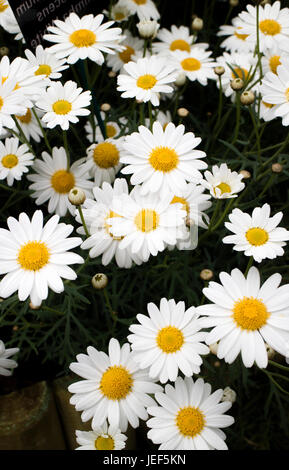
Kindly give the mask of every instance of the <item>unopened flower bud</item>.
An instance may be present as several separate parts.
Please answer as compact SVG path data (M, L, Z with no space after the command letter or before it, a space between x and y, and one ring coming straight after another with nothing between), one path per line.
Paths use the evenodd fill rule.
M271 4L271 1L269 0L261 0L260 4L261 6L265 6L267 4Z
M10 52L8 47L4 46L3 46L1 47L0 48L0 56L2 57L8 55L9 53Z
M209 347L211 353L215 355L217 355L218 348L218 344L217 342L212 344Z
M175 81L174 84L179 87L184 85L186 81L186 77L185 73L181 72L180 72Z
M213 271L209 269L203 269L200 274L200 278L203 280L208 281L212 279L214 274L213 275Z
M160 26L157 21L154 20L144 19L137 24L138 31L140 36L145 39L153 39L156 37L158 30Z
M92 282L92 285L95 289L100 290L104 289L107 286L108 282L108 278L105 274L101 273L98 273L94 275L91 282Z
M111 107L112 106L108 103L103 103L100 107L100 108L103 112L107 112L110 111Z
M192 24L192 30L196 32L201 31L203 28L204 24L202 19L197 17L193 19Z
M222 402L224 402L228 401L232 403L234 403L236 401L237 395L235 391L228 386L223 390L223 395L221 399Z
M235 7L239 5L239 0L229 0L230 6Z
M239 91L240 90L244 87L244 81L240 78L237 78L233 79L230 83L231 88L235 91Z
M223 75L225 72L225 68L222 66L216 66L214 69L215 74L219 76Z
M34 306L31 301L29 304L29 308L32 310L39 310L41 306L42 305L36 306Z
M276 163L272 164L272 172L277 173L281 173L283 170L283 165L279 163Z
M112 71L109 71L108 74L109 77L112 78L116 77L117 73L116 75L116 72Z
M215 361L214 366L214 367L219 368L221 365L220 361Z
M177 111L178 116L183 117L187 117L189 113L189 110L183 107L181 109L180 107Z
M79 206L83 204L85 202L86 198L85 192L82 189L75 187L71 189L68 196L69 201L72 205Z
M247 179L251 178L251 173L249 171L245 170L241 170L240 173L243 177L243 179Z
M253 104L255 100L255 96L253 92L251 91L245 91L241 94L240 99L241 103L244 105L249 105Z

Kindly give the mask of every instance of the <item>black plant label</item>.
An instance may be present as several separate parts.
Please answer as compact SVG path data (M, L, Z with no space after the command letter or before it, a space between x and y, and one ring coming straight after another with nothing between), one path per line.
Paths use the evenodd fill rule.
M91 13L96 14L101 13L103 4L102 0L9 0L9 3L14 13L24 37L26 41L26 44L29 49L35 49L40 43L44 46L52 45L49 43L44 44L43 35L47 33L47 27L53 24L54 19L65 20L71 12L74 12L81 17L85 14Z

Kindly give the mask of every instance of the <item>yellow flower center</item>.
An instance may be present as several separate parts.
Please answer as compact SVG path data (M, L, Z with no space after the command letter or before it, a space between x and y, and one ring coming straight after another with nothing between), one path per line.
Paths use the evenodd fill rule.
M146 90L153 88L157 82L157 80L155 76L150 74L147 74L140 76L137 81L137 86Z
M281 25L275 20L267 19L265 20L264 20L259 23L259 27L261 31L263 34L273 36L280 33L281 31Z
M134 222L138 230L143 232L148 233L154 230L158 227L159 223L159 216L157 212L151 209L142 209L136 216Z
M58 100L58 101L54 103L52 107L54 112L59 115L65 115L69 113L72 109L72 105L69 101L65 100Z
M232 316L237 325L242 329L247 330L255 330L259 329L266 324L269 314L266 307L262 301L251 297L244 297L243 299L236 302L233 309L233 314Z
M31 122L32 118L32 114L30 109L28 107L26 114L22 116L18 116L18 114L16 117L19 121L25 124L29 124Z
M35 73L35 75L46 75L47 77L51 74L52 70L52 69L49 65L45 64L41 64L38 69Z
M112 437L108 435L106 436L99 436L95 441L95 449L98 450L114 450L114 441Z
M2 80L2 85L7 81L8 77L9 76L5 77L3 75ZM16 83L14 90L14 91L19 89L20 87L18 83Z
M45 243L36 241L32 241L34 242L29 242L21 247L19 251L17 260L23 269L31 271L37 271L41 269L48 263L50 256L49 251Z
M261 228L255 227L257 228L252 228L247 231L246 233L246 237L249 243L254 246L259 246L263 245L268 242L269 237L268 232Z
M1 110L4 104L4 101L2 97L0 95L0 110Z
M176 418L176 423L178 427L180 432L183 436L188 437L194 438L196 435L200 434L203 429L205 425L205 421L203 413L197 408L191 407L187 407L180 410Z
M235 68L234 69L234 73L232 70L232 79L239 78L243 80L247 80L249 74L248 70L244 68L237 67Z
M280 60L280 56L278 55L274 55L276 56L272 56L269 61L270 68L273 73L277 74L277 67L281 64Z
M106 127L106 134L108 138L112 138L116 135L117 131L116 129L113 125L107 124Z
M119 160L119 152L116 146L116 145L113 144L109 142L105 142L98 144L95 148L93 154L93 158L96 164L97 165L101 168L106 169L113 167L114 167L118 164Z
M4 12L8 7L8 5L6 1L4 0L0 0L0 13Z
M190 52L190 46L188 42L184 40L180 39L178 40L174 40L171 44L170 46L170 50L174 51L175 50L180 50Z
M131 392L133 384L133 379L130 373L122 366L110 366L104 373L101 380L100 385L100 390L104 396L111 400L119 400L123 399Z
M200 69L201 67L201 63L198 59L192 58L185 58L181 63L183 69L187 71L196 71Z
M135 51L132 47L128 46L126 46L125 50L119 53L119 56L122 61L122 62L127 63L131 60L131 56L135 53Z
M226 193L230 193L231 191L231 186L226 183L223 182L221 183L215 187L219 189L220 189L221 193L221 195ZM215 193L216 195L216 190Z
M171 204L177 203L181 203L182 205L182 209L185 210L186 210L188 216L189 212L189 205L186 199L181 197L175 196L174 197L171 202Z
M76 31L75 31L71 34L69 39L72 44L76 47L79 48L86 47L90 47L95 44L97 38L96 37L95 33L89 30L85 29L81 29Z
M147 0L133 0L136 4L141 5L146 4Z
M174 353L180 350L184 342L184 337L182 331L175 327L169 326L163 328L160 330L156 339L157 344L162 351L166 353Z
M69 193L71 189L75 186L75 178L73 174L65 170L58 170L52 175L51 180L51 184L53 188L56 192L61 194L65 194Z
M114 212L110 210L108 214L105 218L104 222L104 226L106 230L106 232L115 240L121 241L124 237L117 237L112 234L111 234L110 230L111 226L107 221L108 219L117 217L121 217L121 216Z
M18 164L18 157L14 154L7 154L7 155L3 157L1 161L3 166L8 169L10 169L14 167Z
M245 34L241 34L236 31L235 30L234 35L239 39L245 41L247 39L248 35ZM241 29L239 26L237 29Z
M159 146L152 150L149 159L150 164L156 171L169 172L175 169L179 163L179 159L178 155L174 149L164 146Z
M261 102L265 105L264 106L271 109L274 105L263 101Z

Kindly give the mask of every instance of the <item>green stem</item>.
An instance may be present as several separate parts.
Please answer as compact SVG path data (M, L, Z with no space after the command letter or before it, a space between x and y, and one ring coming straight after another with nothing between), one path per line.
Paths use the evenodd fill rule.
M252 107L253 106L249 106L249 111L253 125L256 137L257 147L257 153L259 164L261 164L261 145L259 131L257 123L255 117Z
M225 218L232 205L234 201L234 198L231 198L226 207L221 217L215 226L212 227L211 232L215 231L223 221Z
M67 157L67 171L69 171L70 167L70 157L69 148L68 144L67 131L63 130L63 141L65 150Z
M271 186L274 180L275 180L275 176L277 175L273 174L272 174L264 188L258 197L258 199L261 199L263 196Z
M223 94L222 83L221 76L218 76L219 84L219 96L218 113L217 121L214 128L215 131L217 129L220 123L222 113L223 103Z
M89 231L88 231L86 223L84 217L83 213L82 208L81 206L77 206L77 208L79 212L82 224L84 228L85 233L87 237L90 237Z
M116 325L117 319L114 311L113 310L109 297L108 293L105 287L103 290L104 298L105 296L105 301L111 316L113 323L113 332L114 330Z
M18 137L21 142L27 145L31 152L36 158L37 156L30 143L27 139L24 133L15 116L13 116L13 118L16 124L16 126L19 132L19 135L16 134L11 128L10 131L17 137Z
M269 360L268 362L269 364L278 368L287 372L289 372L289 367L287 367L275 362L276 361Z
M239 134L240 124L241 110L240 99L240 95L237 91L236 96L236 121L234 137L232 143L233 145L237 141Z
M50 153L52 153L52 149L48 140L47 135L42 125L41 121L38 116L37 113L33 107L32 111L36 119L41 130L42 134L43 135L46 146Z
M152 109L152 105L150 100L148 103L149 114L150 126L150 131L152 131L153 123Z
M246 270L244 275L246 276L244 277L247 277L249 270L252 267L254 259L253 256L251 256L248 262Z

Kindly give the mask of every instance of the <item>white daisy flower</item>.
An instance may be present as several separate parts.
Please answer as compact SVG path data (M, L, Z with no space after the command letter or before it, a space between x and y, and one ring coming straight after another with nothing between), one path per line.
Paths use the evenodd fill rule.
M10 78L16 80L16 84L15 89L20 90L26 99L26 108L29 107L31 108L34 100L38 98L40 94L49 83L48 79L42 75L36 75L35 73L38 67L30 64L28 60L18 57L11 62L8 56L4 56L1 60L0 65L0 73L2 76L2 83Z
M87 150L87 162L90 173L94 179L95 183L99 186L105 181L112 184L122 165L120 161L121 156L125 155L123 147L123 138L115 139L107 138L109 139L103 140L96 144L92 144Z
M235 92L230 85L231 81L237 78L241 78L245 82L252 78L257 62L257 55L255 58L251 52L245 53L230 53L224 52L222 56L218 57L216 60L216 65L224 67L225 73L221 77L222 89L226 97L235 96ZM259 76L259 70L257 69L253 79L254 82L258 80ZM251 91L255 91L258 85L253 86L251 89L250 87ZM219 81L216 81L217 85L219 89Z
M85 380L70 385L68 389L73 395L70 400L71 404L75 405L77 411L82 411L81 417L83 422L87 422L92 418L92 428L102 426L107 419L109 424L125 432L129 423L134 428L139 427L139 418L146 421L148 417L146 408L155 404L154 400L148 395L161 391L162 387L149 378L147 371L139 369L132 357L130 346L127 342L121 347L116 339L112 338L109 343L109 355L90 346L87 349L87 354L80 354L76 357L78 362L71 363L70 369Z
M13 375L11 369L15 369L18 365L16 361L12 359L8 358L11 356L19 352L19 348L14 348L6 349L4 343L1 339L0 341L0 376L9 376ZM1 6L0 4L0 8L1 10Z
M185 302L176 302L172 299L161 298L160 308L151 302L147 306L149 317L141 314L136 315L140 324L133 324L128 328L133 334L128 335L128 340L132 345L133 357L141 369L145 369L149 366L149 373L150 377L160 380L161 383L165 383L169 380L175 382L177 378L179 369L186 377L191 377L194 373L199 374L202 361L201 355L209 354L209 348L201 342L205 340L207 332L200 332L201 327L198 320L198 315L194 306L185 311Z
M67 265L74 264L80 264L84 262L83 258L69 250L80 245L82 241L79 237L66 238L72 233L74 227L70 225L59 223L59 216L55 215L43 226L43 214L38 209L30 220L26 213L21 213L18 220L12 217L8 218L7 223L9 230L0 229L0 237L1 243L0 258L1 274L6 274L0 283L0 296L6 298L18 291L19 300L24 301L29 297L34 306L40 306L42 301L48 297L48 287L58 294L64 291L63 279L75 280L78 275Z
M153 1L151 0L120 0L119 3L120 4L128 9L131 15L137 14L137 15L140 20L149 19L157 20L161 17Z
M145 102L150 101L155 106L159 106L159 101L160 93L169 93L173 91L172 86L167 85L174 82L178 74L177 74L175 65L168 64L166 59L155 55L139 59L135 62L131 61L124 65L123 68L126 74L120 74L117 78L118 85L117 90L124 93L120 94L124 98L135 98L138 100Z
M116 22L122 22L128 20L128 19L131 14L128 8L124 5L123 4L121 0L115 4L111 7L110 14L110 19L111 19ZM107 16L109 15L109 11L104 10L103 13Z
M245 366L251 368L255 361L258 367L265 368L269 362L265 342L276 351L285 356L288 352L289 328L289 318L288 314L289 300L288 292L289 284L279 287L282 279L281 275L276 273L269 277L264 284L260 287L260 275L256 267L251 267L246 278L239 269L233 269L230 275L224 272L220 273L221 284L211 281L208 287L203 289L204 295L214 303L197 307L197 312L208 317L202 321L204 327L214 327L205 340L208 345L218 342L217 357L230 364L234 362L240 352Z
M76 430L76 440L80 447L78 447L74 450L104 450L108 451L115 450L121 450L125 448L127 437L117 428L113 426L109 425L109 427L106 421L102 426L99 426L92 430L87 432L83 431Z
M94 182L88 181L88 166L85 162L85 158L79 160L74 162L69 169L66 151L63 147L58 148L54 147L50 156L47 152L42 152L42 159L35 159L32 169L36 172L27 176L28 180L33 182L28 188L34 192L30 196L36 199L36 204L41 205L48 201L48 212L57 214L62 217L66 215L68 210L73 216L75 212L75 207L69 202L68 195L71 189L76 186L84 191L87 197L91 197L91 190Z
M144 42L143 40L133 36L128 29L123 32L125 39L121 43L122 47L123 45L125 49L113 55L108 56L106 62L109 68L110 66L114 72L118 72L122 69L124 65L131 61L135 61L138 58L142 57L143 53L144 46Z
M187 220L188 225L196 225L203 228L207 228L209 223L209 217L203 212L212 206L211 196L207 194L203 194L206 189L201 185L195 185L193 182L188 184L184 184L182 194L181 196L176 196L172 199L171 204L177 203L181 203L183 208L186 212Z
M150 256L155 256L166 248L166 244L172 245L176 245L178 237L185 236L180 229L184 224L186 213L180 204L170 204L172 198L171 193L160 199L158 194L151 193L145 196L141 196L141 186L136 186L128 196L124 194L121 198L113 200L112 211L122 217L115 217L108 220L111 227L110 231L116 237L123 237L119 244L120 248L129 248L132 254L136 254L140 257L142 261L147 262Z
M267 3L264 7L259 5L259 27L260 51L264 53L264 50L269 49L276 45L282 47L288 42L289 32L289 9L285 8L281 9L280 1L276 1L271 5ZM248 35L247 41L253 42L254 47L257 43L257 33L256 29L257 17L257 8L251 5L247 5L247 11L240 12L239 17L242 21L242 26L240 32Z
M114 217L120 218L118 214L112 211L112 203L115 198L119 198L124 194L128 194L128 185L124 178L115 180L113 186L105 182L103 183L102 188L94 187L93 192L95 200L86 199L83 205L83 211L84 219L91 237L85 240L81 246L82 249L89 249L89 256L92 258L103 255L101 261L104 266L108 265L114 257L119 268L131 268L133 261L137 264L141 264L141 260L137 254L132 254L129 249L120 249L120 242L123 238L113 236L110 230L111 227L108 221ZM76 212L75 214L77 222L81 223L80 215ZM77 230L78 233L85 234L83 227Z
M16 34L18 31L20 29L13 12L7 0L0 0L0 26L6 31L11 34Z
M122 29L118 28L110 28L115 23L111 21L101 24L104 17L102 14L95 16L91 14L85 15L81 18L74 13L70 13L65 21L55 20L54 25L47 28L51 34L45 34L44 39L56 44L47 49L59 59L66 58L68 64L75 64L79 59L83 60L87 58L101 66L104 61L103 53L113 54L117 51L121 51L123 47L117 43L121 38Z
M168 55L175 50L184 51L190 52L192 46L194 42L194 36L190 35L190 31L188 27L184 26L179 27L172 25L170 30L164 28L160 29L156 37L160 41L152 42L152 50L154 54Z
M254 44L247 41L248 35L240 33L242 22L239 17L232 18L232 25L222 25L217 35L221 37L226 36L228 37L219 45L223 48L232 53L236 52L241 53L246 53L254 51Z
M41 45L38 45L34 55L29 49L25 50L25 54L28 60L32 67L38 67L34 73L35 76L41 75L45 75L48 79L60 79L62 76L62 72L69 67L64 59L61 60L56 58L55 55L51 54L48 49L44 49Z
M225 163L223 163L219 166L215 165L212 168L212 174L209 170L204 173L205 178L200 182L203 186L209 190L213 198L220 199L224 199L237 197L237 193L238 193L244 189L245 185L242 181L243 175L238 173L235 171L231 171Z
M212 52L207 50L203 47L199 47L196 45L191 48L190 52L177 50L171 53L172 63L175 64L179 72L185 73L189 80L193 81L197 80L201 84L205 86L208 82L208 79L215 79L214 66L215 68L216 64L211 57Z
M3 129L3 127L7 127L9 129L14 129L16 126L15 122L12 117L12 115L25 115L27 108L27 102L21 91L15 88L17 83L15 79L9 78L2 83L1 82L1 74L0 76L0 133ZM3 82L3 76L2 79Z
M70 122L74 124L78 122L79 120L78 116L86 116L90 114L90 110L86 109L90 104L92 98L90 91L83 91L83 89L77 87L77 82L69 81L63 85L60 81L56 82L51 82L51 84L46 91L42 93L37 102L36 105L45 112L42 120L46 123L48 128L53 128L59 125L64 130L68 130Z
M11 137L13 138L6 138L5 144L0 141L0 180L7 179L7 184L12 187L14 180L20 181L22 177L23 173L27 173L29 171L28 167L33 164L33 160L34 156L29 150L28 146L25 144L19 146L19 142L18 138Z
M197 379L195 383L192 378L184 378L178 377L174 385L165 385L165 393L156 393L155 397L160 406L153 406L148 408L148 413L154 417L147 421L147 425L150 429L148 433L148 438L152 440L154 444L161 444L158 450L227 450L227 446L225 442L226 435L220 428L228 427L234 423L234 418L225 414L232 406L231 402L220 402L223 395L223 390L219 389L211 394L211 385L207 383L202 379Z
M275 117L281 117L283 126L289 126L289 61L284 61L283 64L277 67L277 73L268 72L265 76L262 82L260 89L262 96L263 101L269 104L275 105L272 110Z
M251 216L237 208L233 210L229 217L230 222L225 222L225 227L235 234L223 237L223 243L235 244L233 249L237 251L244 251L245 256L253 256L256 262L260 262L265 258L273 259L284 254L283 247L289 239L289 231L278 226L283 217L283 213L279 212L270 218L270 213L271 209L269 204L265 204L261 207L254 208Z
M106 114L103 112L101 112L101 116L105 126L106 134L107 138L117 138L122 130L126 127L128 120L124 117L118 118L118 122L114 121L106 121ZM93 134L93 127L92 129L91 121L87 121L85 126L86 136L89 142L93 143L95 142L99 142L103 141L103 136L100 127L98 126L98 122L96 116L94 116L95 130L95 137Z
M152 132L144 126L139 126L138 131L125 138L123 146L127 152L126 156L121 158L121 162L127 165L121 172L125 174L132 174L131 181L132 185L142 184L142 194L153 193L160 193L162 197L170 191L175 195L182 196L184 184L187 181L196 183L200 181L202 177L200 170L207 169L207 164L201 160L206 156L205 152L194 149L201 143L201 138L197 138L192 132L185 133L185 129L184 125L175 126L173 123L169 123L164 130L160 122L154 122Z
M15 116L22 131L29 142L32 139L37 142L40 142L43 137L42 131L36 118L34 114L29 107L26 112L23 116ZM43 112L34 107L34 110L41 121L42 115L43 117ZM43 122L43 128L45 125Z
M262 67L263 73L265 76L267 72L271 72L275 74L277 74L277 67L282 64L283 64L284 61L288 60L288 55L283 51L277 47L273 47L272 49L268 50L265 51L263 56L262 59Z
M255 111L258 115L258 111L259 113L260 119L262 119L266 122L268 122L276 118L274 111L275 106L273 104L267 103L266 102L262 100L260 102L260 106L258 100L256 100L255 105Z

